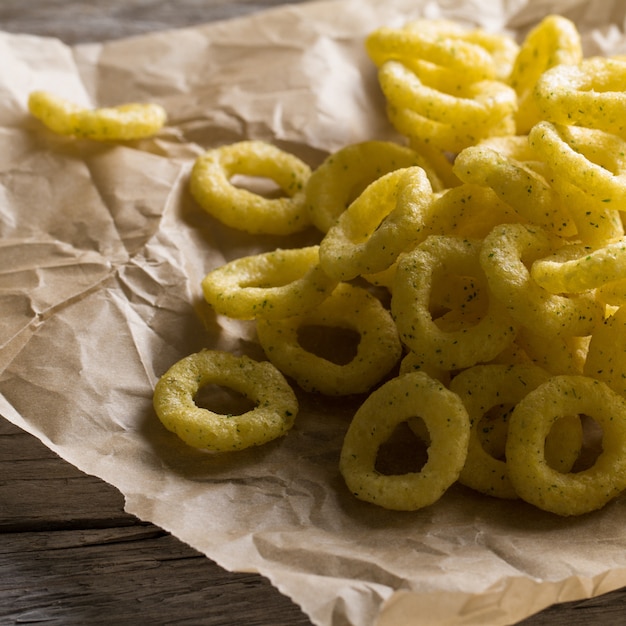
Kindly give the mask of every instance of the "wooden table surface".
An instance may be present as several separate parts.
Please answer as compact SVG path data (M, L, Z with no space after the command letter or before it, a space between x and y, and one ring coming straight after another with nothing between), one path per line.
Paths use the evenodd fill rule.
M124 511L123 497L115 488L92 476L85 475L60 458L34 438L0 417L0 625L40 623L66 626L92 624L192 624L264 626L304 626L312 624L302 611L259 575L229 573L154 525L143 523ZM1 0L0 5L0 30L57 37L70 44L118 38L159 29L179 27L246 14L285 3L278 0L107 0ZM614 626L626 623L626 588L594 599L554 606L521 622L525 626L556 625Z

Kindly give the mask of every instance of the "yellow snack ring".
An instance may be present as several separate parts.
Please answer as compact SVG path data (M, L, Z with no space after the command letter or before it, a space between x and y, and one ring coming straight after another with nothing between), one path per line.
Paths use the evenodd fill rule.
M480 28L467 28L452 20L440 20L416 19L405 24L404 29L424 34L426 31L434 37L440 37L444 36L459 39L472 44L478 45L487 51L493 60L496 80L507 80L519 52L519 46L510 35L489 32Z
M533 125L543 118L535 100L534 90L538 80L549 68L562 64L578 64L583 58L581 38L576 26L573 22L559 15L549 15L533 28L522 42L508 81L518 95L519 105L517 115L517 134L527 133Z
M470 427L469 418L460 398L423 372L412 372L392 379L371 393L354 415L344 439L340 459L340 470L349 489L357 498L388 509L408 511L420 509L435 503L458 478L466 458ZM430 438L427 461L420 471L393 475L384 475L375 470L375 466L378 449L392 434L398 425L417 416L422 418L428 430Z
M583 242L597 245L623 237L624 230L619 211L626 198L626 141L615 135L599 130L540 122L529 131L529 142L540 158L544 160L550 170L552 184L561 197L561 202L567 206L570 215L577 228L579 237Z
M333 396L338 396L362 393L368 391L387 374L400 359L402 349L393 319L380 301L363 288L346 283L340 283L332 294L318 306L304 314L279 320L257 319L257 335L268 359L282 372L295 380L303 390ZM319 326L352 330L358 332L360 339L356 353L348 363L335 363L304 348L299 341L298 331L308 326Z
M541 158L545 160L556 177L556 183L560 177L582 189L591 197L602 203L613 203L617 206L626 199L626 141L612 134L597 130L544 122L540 122L532 128L529 134L529 142Z
M626 488L626 421L623 417L626 413L626 400L601 381L583 376L555 376L526 395L517 405L510 418L506 454L510 480L521 498L542 509L563 516L579 515L602 508ZM603 430L602 450L592 467L578 472L563 473L550 467L544 453L546 436L554 422L561 417L582 414L590 416Z
M316 306L331 293L337 283L322 270L319 264L319 245L300 248L288 249L279 249L269 252L238 258L211 271L202 279L202 288L205 299L218 313L236 319L253 319L259 317L280 318L299 314Z
M584 59L576 65L564 64L554 67L543 73L537 82L534 93L536 103L545 120L566 125L574 125L602 130L622 136L626 136L626 123L624 119L626 108L626 60L620 60L603 57L593 57Z
M534 261L531 267L531 275L536 282L551 293L573 293L590 290L624 278L626 274L626 240L622 239L597 249L577 245L565 246L557 251L551 256Z
M448 122L441 122L429 118L408 107L396 107L388 102L387 111L387 117L396 130L407 137L412 145L417 145L421 141L426 141L450 153L456 153L469 146L488 137L509 135L513 131L510 116L495 121L493 125L485 125L462 127L456 126Z
M343 281L365 274L374 274L388 269L396 260L400 253L417 240L432 200L432 188L424 170L418 166L394 171L382 176L369 185L361 194L339 217L320 242L320 263L323 270L330 276Z
M438 368L451 370L462 368L493 359L514 340L516 325L505 306L487 293L484 275L479 263L480 242L448 236L431 236L410 251L403 253L398 261L392 293L391 309L402 340L421 360ZM435 320L431 311L431 299L434 285L451 275L474 276L476 289L468 291L465 295L465 301L457 315L453 329L446 329ZM482 293L486 302L484 314L479 308L480 318L476 318L476 311L472 305Z
M245 356L236 356L227 352L204 350L177 361L159 380L154 389L153 403L157 415L166 428L174 433L190 446L216 451L231 451L264 444L285 434L292 426L298 411L298 403L295 395L282 374L271 363L255 361ZM200 388L208 384L214 384L226 387L242 394L256 405L253 409L240 415L223 415L197 406L194 399Z
M421 32L416 29L383 27L370 33L365 41L366 50L375 65L380 66L388 60L409 60L418 58L459 72L468 83L483 80L493 80L496 74L494 59L482 46L454 37L441 36L435 33Z
M382 90L388 100L394 107L411 109L423 116L438 122L447 122L456 128L466 128L468 135L472 126L479 137L483 127L493 126L502 119L513 114L516 108L516 94L510 87L498 81L480 81L472 83L465 88L450 94L422 83L418 76L403 63L391 60L386 62L380 67L378 76Z
M427 222L424 228L425 233L437 235L451 235L462 238L477 239L484 238L497 224L520 221L518 214L511 206L501 200L491 188L468 183L464 183L435 194Z
M561 235L572 234L568 215L561 206L559 194L548 184L544 178L522 162L507 156L488 146L482 145L467 147L457 155L453 169L458 178L464 182L492 188L501 199L515 209L520 217L550 231Z
M417 166L422 167L426 172L433 187L440 188L441 184L428 159L417 151L393 142L372 140L348 145L329 155L324 161L311 175L305 188L306 204L310 219L319 230L326 233L348 206L372 183L381 176L396 170Z
M408 351L406 355L401 359L399 370L399 376L410 372L421 371L425 373L432 378L437 380L448 387L452 376L451 371L438 368L429 363L425 363L420 357L411 351Z
M167 116L165 110L160 105L152 103L127 103L117 106L91 109L77 105L72 102L45 91L34 91L29 95L28 106L31 113L55 133L100 141L123 141L139 139L153 136L164 126Z
M549 379L550 375L543 369L534 365L518 364L511 365L499 364L473 366L463 371L456 376L449 385L450 390L458 394L467 410L472 425L471 429L466 462L459 478L459 482L482 493L504 499L517 499L517 494L509 479L506 460L494 457L492 452L486 450L481 440L479 429L494 427L493 421L488 427L483 419L490 410L499 405L514 406L532 390ZM581 448L582 438L582 430L580 420L576 419L565 424L566 428L560 428L556 439L550 435L548 458L562 471L568 471L577 459ZM505 413L497 419L497 428L507 424L509 414Z
M402 63L391 60L384 63L379 70L379 83L388 103L387 113L390 121L399 132L411 138L415 137L451 152L456 152L489 136L511 134L514 130L513 114L516 108L515 92L503 83L496 81L481 81L472 83L462 91L449 94L422 84L418 76Z
M606 305L620 307L626 304L626 279L621 279L601 286L596 289L596 296L599 301Z
M622 396L626 397L626 307L621 306L610 315L592 331L591 337L583 371L585 375L601 380Z
M223 223L233 228L255 234L289 235L302 230L311 225L305 205L304 188L311 173L310 167L296 156L263 141L242 141L206 151L196 159L190 177L190 191L197 202L205 211ZM237 175L266 178L275 182L286 195L275 198L269 198L233 184L232 179Z
M516 344L521 348L528 359L553 375L568 374L582 374L584 365L587 355L589 336L581 337L546 334L545 329L537 333L533 327L521 326L516 337Z
M595 299L593 293L587 292L568 295L552 294L535 283L525 262L531 264L534 259L545 256L560 246L560 238L551 237L546 231L522 224L503 224L495 227L483 241L480 256L480 262L494 297L502 302L512 316L520 325L532 328L540 334L559 336L584 336L589 334L597 321L603 318L603 307Z

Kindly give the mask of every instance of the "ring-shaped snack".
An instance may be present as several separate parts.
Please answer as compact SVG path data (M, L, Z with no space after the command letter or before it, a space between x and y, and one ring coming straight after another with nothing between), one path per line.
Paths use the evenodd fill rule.
M626 124L624 113L626 109L626 60L604 57L589 57L576 64L562 64L551 68L540 76L534 90L535 101L545 120L555 123L598 129L626 138Z
M165 427L189 445L196 448L225 452L264 444L281 436L291 429L299 409L296 396L284 377L271 363L255 361L245 356L237 356L227 352L203 350L186 357L174 364L159 379L154 389L153 403L156 414ZM239 415L224 415L198 406L195 401L198 391L209 383L223 386L241 394L255 404L254 408Z
M407 137L412 145L417 145L423 140L439 147L449 153L457 153L465 148L489 137L509 135L512 131L509 117L503 118L493 125L462 128L454 125L449 122L441 122L428 118L409 108L400 108L388 103L386 111L389 121L398 132Z
M459 479L460 483L485 494L506 499L517 499L517 493L509 479L506 459L495 458L483 445L479 429L498 428L508 422L508 413L498 417L496 424L487 426L483 418L498 405L516 405L532 390L549 379L550 375L540 367L529 364L506 365L502 364L477 365L465 370L452 379L448 389L459 395L470 417L471 427L467 458ZM569 471L578 457L582 443L582 427L579 419L556 423L566 425L557 429L554 437L551 432L546 445L547 457L553 466L562 471Z
M516 108L516 94L510 87L498 81L480 81L470 84L464 89L452 94L447 93L424 84L412 70L401 62L391 60L386 62L380 67L378 75L382 91L390 103L397 108L409 108L429 119L439 122L447 122L458 128L468 128L474 125L476 134L483 127L490 127L513 113Z
M528 132L533 125L540 121L543 117L535 101L534 89L544 72L555 66L562 65L573 65L579 63L583 58L582 44L580 34L574 22L558 15L549 15L530 30L521 45L507 82L516 91L519 103L516 122L516 134L522 135Z
M365 42L366 51L375 65L379 67L389 60L405 61L403 60L420 59L456 71L467 83L494 79L497 74L494 59L485 48L475 43L461 40L455 36L443 36L438 33L421 32L415 28L400 28L382 27L369 34Z
M329 155L318 168L313 171L305 189L305 201L311 222L322 232L326 233L348 206L373 182L380 177L395 170L417 166L422 167L425 171L433 188L438 189L442 186L428 159L415 150L393 142L372 140L348 145Z
M596 296L599 301L606 305L617 307L620 307L626 305L626 280L625 278L601 286L596 289Z
M559 194L548 184L546 180L530 167L519 161L499 152L491 147L482 145L468 147L457 155L454 163L453 170L457 177L464 182L489 187L505 202L515 210L521 218L562 236L569 236L573 234L568 215L561 205Z
M387 374L400 359L402 350L395 325L391 316L378 299L363 288L347 283L340 283L329 297L315 308L304 314L278 320L257 319L257 335L268 359L282 372L295 380L303 390L332 396L342 396L367 392ZM356 331L360 338L355 354L348 363L336 363L302 346L299 339L299 332L307 327L321 327Z
M523 352L526 358L536 365L541 367L552 375L560 375L564 374L573 375L582 374L587 355L589 336L574 336L548 335L541 329L542 333L529 326L520 326L516 339L516 344Z
M436 502L458 478L466 458L470 427L469 418L460 398L423 372L418 371L405 374L392 379L371 393L355 414L345 435L340 458L340 470L348 488L357 498L387 509L409 511L423 508ZM416 417L421 417L429 433L428 462L418 471L401 474L385 475L376 470L376 460L380 446L390 438L397 426Z
M423 229L426 234L439 235L452 235L460 238L483 239L497 224L516 222L520 219L516 211L508 204L501 200L491 188L468 183L463 183L439 193L434 194L432 205L425 225Z
M521 224L503 224L495 227L483 241L480 256L480 262L492 293L508 310L510 315L522 326L528 326L536 332L549 336L587 336L599 319L603 319L603 307L596 301L592 292L586 292L567 295L552 294L533 281L526 260L530 266L534 260L548 255L561 245L561 240L541 229Z
M533 126L528 136L530 144L540 157L545 160L555 176L555 185L562 178L584 191L598 202L610 203L619 208L626 198L626 141L615 135L601 130L564 125L543 121Z
M192 169L189 182L191 194L204 210L227 226L253 234L289 235L303 230L311 224L305 204L304 188L311 173L311 168L298 157L266 142L254 140L234 143L208 150L197 158ZM269 179L278 185L285 195L278 197L267 197L233 183L235 176L245 176Z
M429 363L425 363L420 357L411 351L408 351L401 361L398 373L402 375L409 372L422 371L432 378L437 380L448 387L451 379L451 371L440 369Z
M153 136L164 126L167 116L164 107L154 103L127 103L112 107L103 107L91 109L79 105L45 91L34 91L29 96L28 102L29 112L56 134L69 135L99 141L129 141Z
M305 247L290 249L281 249L236 259L216 268L205 275L201 284L205 300L220 314L237 319L251 319L262 317L275 319L299 314L316 306L332 292L338 281L329 277L319 266L319 245Z
M603 381L619 394L626 398L626 307L620 306L592 331L583 370L584 374Z
M555 376L526 395L516 406L510 417L506 451L509 478L520 497L539 508L562 516L581 515L601 508L626 489L626 421L616 417L626 415L626 399L614 391L602 381L583 376ZM550 467L545 457L545 440L552 426L558 418L573 415L586 415L596 422L603 431L602 450L591 467L580 471L563 473Z
M499 300L489 296L485 278L479 262L480 242L448 236L430 236L412 250L401 255L398 261L392 293L391 309L402 340L421 360L441 369L453 370L492 360L514 340L517 325ZM474 284L477 288L466 293L465 305L457 312L456 328L451 330L439 326L431 311L431 298L434 284L447 279L451 275L471 276L475 278ZM477 319L473 304L482 294L486 303L485 312ZM467 309L467 322L464 323L463 308Z
M625 234L620 214L620 208L626 199L626 141L615 135L594 129L540 122L528 132L529 143L538 155L546 164L551 174L551 183L561 196L561 202L565 205L572 220L576 225L579 239L584 243L599 246L609 241L618 239Z
M622 240L610 243L598 249L592 249L587 246L574 245L564 246L556 251L553 255L534 261L531 267L531 276L538 284L551 293L573 293L591 290L622 279L626 276L626 240Z
M343 281L350 280L360 275L382 272L393 264L401 252L417 241L432 200L432 188L424 170L418 166L393 171L378 178L365 189L340 216L321 241L319 253L321 267L329 276Z
M500 34L493 32L489 32L481 28L467 28L452 20L438 19L417 19L407 22L403 28L407 30L423 34L427 32L433 37L448 37L480 46L488 52L493 59L496 80L507 80L517 57L519 53L519 46L512 37L505 34ZM460 75L456 72L457 82ZM438 67L431 61L432 66Z
M454 153L489 136L511 134L514 130L514 113L517 104L515 92L501 81L477 81L451 95L423 84L417 75L401 62L391 60L384 63L379 69L379 82L388 104L388 117L399 132L410 137L419 137L423 141L427 140L443 149Z

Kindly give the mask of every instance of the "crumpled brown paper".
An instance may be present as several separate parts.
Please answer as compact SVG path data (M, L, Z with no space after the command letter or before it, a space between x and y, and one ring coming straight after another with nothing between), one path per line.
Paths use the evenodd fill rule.
M393 513L356 501L346 491L337 466L342 434L356 406L350 401L301 395L301 411L294 430L282 441L223 457L191 450L161 426L151 409L151 390L159 375L180 357L208 346L262 357L251 325L216 317L202 302L199 282L207 271L229 259L278 246L302 245L316 236L308 232L291 238L253 237L227 229L201 212L188 195L187 180L193 158L207 147L244 138L267 139L317 165L327 152L358 140L395 137L385 118L374 69L363 51L363 37L372 29L418 17L447 17L521 34L546 14L546 3L521 0L434 2L423 0L347 0L293 6L236 20L97 45L67 47L55 40L0 33L0 262L0 413L81 469L110 482L125 495L127 511L164 528L230 570L261 572L305 610L316 624L438 625L509 624L551 604L607 592L626 584L626 499L621 498L593 515L561 520L518 502L499 502L453 487L438 504L416 513ZM156 101L168 109L170 125L157 139L124 145L99 145L52 135L26 113L27 94L33 89L48 89L86 105L106 105L132 100ZM626 50L623 28L626 8L619 0L564 0L549 7L577 21L588 53Z

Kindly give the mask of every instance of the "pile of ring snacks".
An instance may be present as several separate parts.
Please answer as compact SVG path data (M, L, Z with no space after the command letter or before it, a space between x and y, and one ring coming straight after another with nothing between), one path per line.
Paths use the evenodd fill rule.
M455 481L493 497L523 500L558 515L578 515L601 508L626 488L626 238L621 214L626 198L626 58L585 58L576 25L559 16L548 16L521 41L446 21L417 20L399 28L379 28L366 39L366 49L377 70L390 122L405 139L404 144L372 140L339 149L314 170L293 155L256 140L210 149L196 160L190 179L191 192L200 206L226 225L256 234L290 235L308 228L319 231L319 244L238 258L208 273L201 284L205 298L220 315L255 321L265 362L210 349L192 354L172 366L159 380L154 391L154 409L165 426L190 445L222 452L262 444L290 431L299 408L292 386L330 396L366 394L345 433L339 468L350 491L358 498L394 510L414 510L433 504ZM148 135L164 124L163 112L145 105L85 111L40 92L31 98L31 112L57 132L107 140ZM422 467L401 473L379 471L378 452L402 423L426 443L429 457ZM334 364L301 344L299 330L311 325L343 329L361 336L353 360ZM227 386L250 398L255 408L229 417L198 406L194 400L200 387L209 383ZM237 174L273 179L285 194L272 200L232 183ZM601 450L583 466L580 459L590 422L602 431Z

